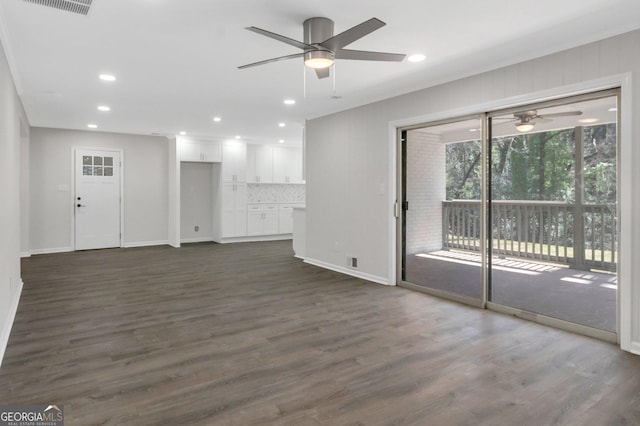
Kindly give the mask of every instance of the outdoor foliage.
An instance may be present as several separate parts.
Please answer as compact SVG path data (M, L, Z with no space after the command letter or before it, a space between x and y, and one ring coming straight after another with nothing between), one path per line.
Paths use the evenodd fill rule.
M494 139L491 144L491 198L495 200L518 200L575 202L575 192L574 129L522 134ZM596 204L613 203L616 199L616 124L607 124L595 126L585 127L583 134L584 168L583 172L584 190L584 202ZM448 200L461 199L480 199L481 177L481 147L480 140L460 143L448 144L446 152L446 192Z

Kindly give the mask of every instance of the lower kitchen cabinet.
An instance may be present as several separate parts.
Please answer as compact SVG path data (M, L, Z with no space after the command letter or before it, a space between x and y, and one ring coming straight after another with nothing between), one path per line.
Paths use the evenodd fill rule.
M249 204L247 210L247 234L250 236L271 235L278 234L278 206L275 204Z
M247 236L247 185L244 183L224 183L222 191L222 238L235 237Z
M278 212L279 220L279 234L291 234L293 231L293 207L299 204L283 204L279 206L279 214Z

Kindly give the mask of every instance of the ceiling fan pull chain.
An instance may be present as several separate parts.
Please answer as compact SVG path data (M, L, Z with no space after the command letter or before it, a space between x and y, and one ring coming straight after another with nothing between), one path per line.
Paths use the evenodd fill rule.
M306 68L303 64L302 71L303 69L303 99L306 99Z
M336 93L336 68L337 68L335 63L334 62L333 69L333 94L335 97Z

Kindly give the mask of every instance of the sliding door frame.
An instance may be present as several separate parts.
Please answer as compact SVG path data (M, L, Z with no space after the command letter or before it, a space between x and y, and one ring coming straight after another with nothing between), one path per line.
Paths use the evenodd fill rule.
M533 102L508 108L494 110L487 113L487 150L485 151L487 159L487 175L483 185L488 191L486 203L487 234L488 238L485 243L487 250L487 279L486 283L487 299L486 307L491 310L515 316L557 328L615 343L619 343L620 325L620 284L618 279L618 288L616 292L616 332L599 329L575 323L509 306L499 304L491 301L492 285L491 279L492 257L490 248L492 244L491 237L491 188L492 184L491 177L491 160L492 118L525 110L540 109L605 98L615 96L617 108L616 127L616 197L617 201L616 218L617 223L621 224L620 216L621 212L621 175L620 171L621 165L620 161L621 143L620 121L621 111L621 88L604 89L577 95L558 98L549 101ZM621 227L619 224L616 230L616 238L620 247ZM619 279L619 270L616 275Z
M421 292L468 305L485 309L487 302L487 257L485 243L487 226L486 203L486 187L482 184L481 193L481 222L480 226L482 290L480 299L422 286L405 281L403 275L405 256L405 241L406 214L405 205L406 163L405 159L407 142L404 137L408 131L468 120L480 120L482 153L481 158L482 182L486 182L487 164L484 152L486 144L486 112L455 117L448 119L430 121L396 128L396 166L398 172L396 178L397 187L395 192L398 196L395 204L394 213L396 220L396 264L400 266L396 268L396 282L398 286Z
M390 235L394 244L390 266L396 285L474 306L516 316L554 327L608 341L619 343L623 350L640 353L640 346L636 347L632 334L635 330L631 321L631 310L633 303L633 295L630 288L631 266L629 257L631 253L631 236L622 234L621 229L628 229L632 219L631 204L632 192L629 185L622 187L621 182L630 180L631 174L631 128L632 98L630 72L595 80L489 102L471 107L461 108L456 111L397 121L389 123L391 165L390 176L395 184L395 190L390 196L393 207ZM505 112L519 110L528 105L535 105L539 107L566 104L569 100L596 99L600 93L617 96L617 172L618 266L618 284L616 310L616 333L601 330L489 302L490 270L488 252L489 248L490 222L489 200L490 196L489 153L491 132L490 127L491 118ZM482 298L480 302L476 299L422 287L402 280L403 217L401 204L403 191L402 172L402 132L425 127L477 118L481 118L482 146L482 180L481 197L482 221L481 236L483 243L481 247L482 265Z

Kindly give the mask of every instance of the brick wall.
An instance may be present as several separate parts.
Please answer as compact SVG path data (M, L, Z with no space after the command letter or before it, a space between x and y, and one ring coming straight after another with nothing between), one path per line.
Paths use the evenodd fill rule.
M445 156L445 144L442 143L439 135L420 130L407 131L407 198L409 202L409 208L406 221L406 246L407 254L412 254L442 249L442 203L446 195Z

